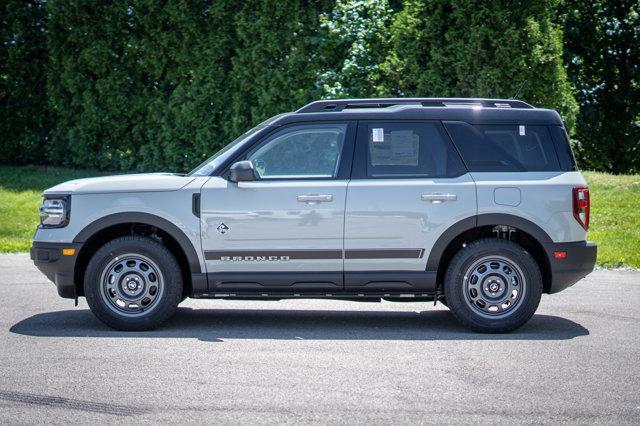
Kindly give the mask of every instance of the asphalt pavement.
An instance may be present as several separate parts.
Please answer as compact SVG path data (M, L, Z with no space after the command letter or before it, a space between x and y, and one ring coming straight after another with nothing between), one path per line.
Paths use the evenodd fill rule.
M203 300L185 300L174 319L157 331L128 333L111 330L94 318L82 298L78 307L58 297L54 286L34 268L27 255L0 255L0 423L190 423L257 424L307 423L321 424L496 423L575 423L640 424L640 271L597 271L568 290L555 295L544 295L538 313L520 330L504 335L475 334L459 326L444 306L427 303L369 303L305 300L270 302L246 302Z

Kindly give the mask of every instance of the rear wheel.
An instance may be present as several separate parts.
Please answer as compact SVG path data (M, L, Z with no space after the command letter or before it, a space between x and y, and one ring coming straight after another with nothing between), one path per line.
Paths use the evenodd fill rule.
M469 244L458 252L449 265L445 278L445 296L448 306L457 320L467 327L480 332L506 332L514 330L528 321L535 312L539 304L542 292L542 280L539 268L534 259L520 246L508 240L496 239L482 239Z
M167 248L154 239L140 236L128 236L115 239L106 244L97 251L88 264L84 281L85 296L92 311L98 319L113 328L121 330L148 330L156 327L173 315L182 297L182 276L180 268L175 258Z

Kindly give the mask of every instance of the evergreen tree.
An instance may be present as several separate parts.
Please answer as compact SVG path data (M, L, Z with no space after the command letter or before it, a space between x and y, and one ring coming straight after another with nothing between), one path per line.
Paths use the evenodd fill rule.
M385 58L388 48L389 27L394 16L387 0L338 0L332 12L321 16L321 26L326 33L322 33L324 41L323 56L331 65L319 76L317 84L321 87L323 96L327 98L360 98L374 96L381 81L380 64Z
M44 148L48 141L50 120L48 110L45 85L47 53L46 42L46 11L43 3L37 0L25 1L4 0L0 8L0 136L0 163L16 164L40 163L45 161Z
M565 37L565 58L571 80L576 87L580 110L575 137L577 141L575 153L582 167L617 173L640 173L640 5L637 1L621 0L567 0L563 5Z
M228 77L231 93L229 97L228 114L225 122L230 125L229 138L240 134L256 124L273 115L288 111L294 110L319 97L319 92L314 83L320 71L320 60L318 56L318 47L320 40L317 33L319 26L319 16L324 7L323 2L315 1L284 0L276 2L264 0L244 1L234 14L235 35L237 44L232 61L232 68Z
M391 95L411 96L488 97L507 98L513 96L521 84L527 81L518 97L539 107L556 108L569 123L573 124L577 106L562 63L562 30L552 22L556 1L548 0L531 2L527 1L433 0L407 0L402 11L398 14L392 27L392 49L383 67L386 75L381 91Z

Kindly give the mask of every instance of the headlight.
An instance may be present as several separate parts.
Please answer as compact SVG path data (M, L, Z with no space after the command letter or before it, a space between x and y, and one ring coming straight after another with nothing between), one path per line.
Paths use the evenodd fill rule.
M42 227L63 227L67 225L69 220L69 215L70 197L61 197L59 198L45 198L42 205L40 207L40 219Z

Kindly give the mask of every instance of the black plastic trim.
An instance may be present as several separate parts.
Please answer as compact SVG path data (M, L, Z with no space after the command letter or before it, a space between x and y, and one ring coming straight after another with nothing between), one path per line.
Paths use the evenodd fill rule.
M209 286L209 291L224 292L258 292L281 291L341 291L343 286L343 275L341 271L287 272L278 272L267 271L263 272L224 272L207 274Z
M443 232L434 245L429 255L426 268L427 271L437 271L440 262L443 254L448 245L457 237L464 232L478 227L492 225L505 225L512 226L521 230L532 236L541 244L549 243L553 241L544 230L532 222L521 217L507 214L482 214L475 216L466 218L456 223Z
M193 193L195 194L192 194L192 212L196 217L200 218L200 216L201 194L197 193Z
M552 277L551 284L549 291L550 294L559 292L571 286L593 271L596 262L597 254L597 247L595 243L583 241L578 242L558 243L547 243L543 245L549 259ZM567 253L565 259L556 259L554 255L555 251L562 251Z
M217 251L205 251L205 260L222 260L233 261L233 258L238 258L238 261L258 261L298 260L327 259L342 259L342 250L311 250L239 250Z
M426 266L426 271L437 271L444 252L448 245L457 237L464 232L476 227L477 223L477 216L473 216L461 220L450 227L441 234L434 244L429 254Z
M237 250L205 251L204 255L206 260L253 262L300 260L337 259L408 259L421 258L424 254L425 248L412 248L408 249L396 248L390 248L388 249L352 249L344 250L344 258L343 255L343 250L324 249L316 250L312 249L292 250Z
M207 274L208 284L208 293L259 294L265 295L274 293L291 292L305 295L309 293L327 292L338 295L347 292L355 292L364 294L386 292L428 293L436 291L436 273L423 271L345 271L330 271L282 272L267 271L263 272L224 272ZM194 293L198 293L194 288Z
M423 256L425 249L418 248L404 249L392 249L353 249L345 250L345 259L397 259L420 258Z
M436 292L436 273L425 271L345 271L345 291L357 291L366 293L371 292L379 292L406 291L410 293L415 291L424 292Z
M110 215L101 218L93 222L80 231L73 240L74 243L83 243L96 233L106 228L114 225L130 223L139 223L154 226L167 233L178 242L188 261L190 268L190 273L201 273L200 262L196 251L192 243L182 230L172 223L165 219L151 214L139 212L124 212Z
M34 241L30 251L30 256L37 268L51 281L55 284L59 295L64 298L74 299L77 297L76 288L74 281L74 274L75 264L79 253L82 247L83 243L66 243L42 242ZM76 250L74 256L62 256L62 249L72 248Z

